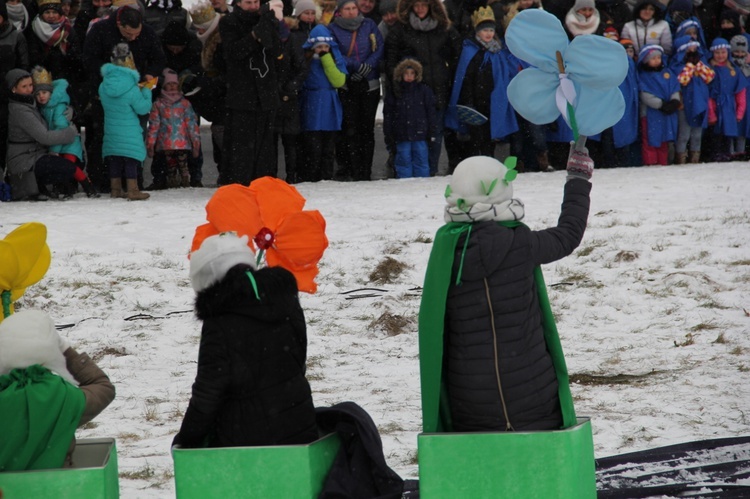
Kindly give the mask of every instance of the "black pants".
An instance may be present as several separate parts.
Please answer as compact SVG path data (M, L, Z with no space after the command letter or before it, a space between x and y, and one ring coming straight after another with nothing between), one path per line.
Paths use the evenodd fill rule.
M88 177L99 192L110 192L110 179L108 167L106 166L102 156L102 150L104 130L104 112L100 101L97 97L91 100L90 106L84 117L86 158L87 162L86 169Z
M276 159L277 151L275 138L272 129L276 113L258 110L245 110L229 109L225 126L224 137L223 163L218 185L225 185L235 183L247 185L253 180L266 176L277 176Z
M74 176L76 169L76 165L62 157L50 155L44 155L37 159L34 168L36 178L38 186L43 186L49 184L60 184L69 183L75 180Z
M297 172L297 177L299 181L313 181L328 180L332 179L334 170L334 154L336 135L337 131L303 131L300 136L301 138L301 150L299 154L299 162L302 166Z
M339 134L336 145L336 160L339 165L339 175L351 175L354 180L370 180L375 143L374 135L375 119L380 98L379 89L363 93L343 91L339 91L343 112L342 128Z

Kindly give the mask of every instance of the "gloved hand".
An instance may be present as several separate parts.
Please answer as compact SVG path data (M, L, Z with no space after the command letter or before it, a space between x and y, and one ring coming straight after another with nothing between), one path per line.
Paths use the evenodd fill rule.
M283 4L282 0L271 0L264 6L267 6L267 10L264 10L261 6L261 14L268 11L273 11L274 15L280 22L283 18Z
M372 69L370 65L366 63L362 63L357 70L357 74L359 74L364 80L368 76Z
M583 148L583 150L575 150L575 142L571 142L569 155L566 167L569 177L575 177L590 180L592 176L594 168L594 161L589 157L587 148Z
M58 334L59 344L60 351L63 353L69 348L72 346L69 340Z
M74 110L72 106L68 105L63 113L64 116L68 122L68 123L72 123L74 116Z
M668 115L672 114L678 111L679 107L681 103L679 99L672 99L668 101L663 101L660 111Z
M363 80L363 76L358 72L355 72L349 75L351 81L359 81Z

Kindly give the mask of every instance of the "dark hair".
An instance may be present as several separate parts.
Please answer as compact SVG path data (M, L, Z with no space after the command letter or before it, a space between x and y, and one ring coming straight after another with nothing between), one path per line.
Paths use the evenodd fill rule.
M137 10L129 7L122 7L118 9L116 14L117 24L125 27L136 28L141 27L142 23L142 17L141 13Z

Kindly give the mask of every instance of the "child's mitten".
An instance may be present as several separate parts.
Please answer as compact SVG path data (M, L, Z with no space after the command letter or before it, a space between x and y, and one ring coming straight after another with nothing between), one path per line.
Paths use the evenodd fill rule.
M571 142L569 155L566 167L568 177L581 178L581 179L590 180L593 174L594 166L594 162L589 156L587 148L580 150L575 149L575 143Z

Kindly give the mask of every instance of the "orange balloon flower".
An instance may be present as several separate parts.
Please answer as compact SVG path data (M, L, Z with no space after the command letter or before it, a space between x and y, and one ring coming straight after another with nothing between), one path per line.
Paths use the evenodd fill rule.
M306 201L295 188L282 180L271 177L264 177L254 181L248 186L233 184L220 187L206 205L208 223L197 227L192 244L191 252L198 249L206 237L224 232L235 232L239 236L248 235L250 245L260 261L264 258L268 266L281 266L294 274L300 291L314 293L317 288L314 279L318 273L318 263L328 245L325 229L325 218L316 210L302 210Z

